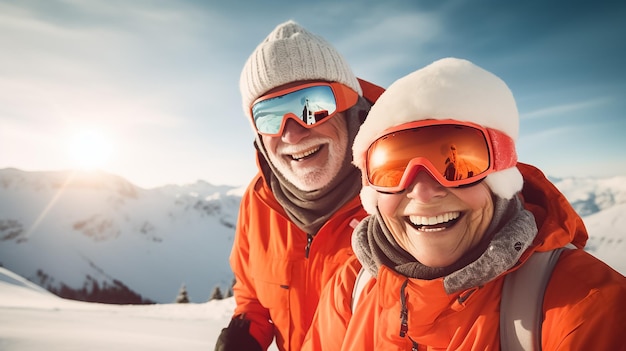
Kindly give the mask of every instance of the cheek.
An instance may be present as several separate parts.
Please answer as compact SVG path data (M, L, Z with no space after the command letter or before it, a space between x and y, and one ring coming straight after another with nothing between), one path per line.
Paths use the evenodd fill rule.
M344 116L342 112L337 115L331 118L332 119L318 127L314 128L318 133L322 135L333 139L334 140L340 140L345 139L347 143L347 124Z
M261 135L261 139L266 150L269 153L275 154L276 148L277 148L278 140L280 138Z
M401 201L402 197L398 195L384 194L379 194L378 207L382 215L389 217L394 217L397 211Z
M456 195L464 202L471 212L470 213L470 226L478 233L484 233L484 232L493 218L493 200L491 192L487 186L484 183L479 186L464 190Z
M461 190L456 192L455 195L463 202L472 210L479 211L491 207L493 202L492 195L489 189L485 183L482 183L477 186Z

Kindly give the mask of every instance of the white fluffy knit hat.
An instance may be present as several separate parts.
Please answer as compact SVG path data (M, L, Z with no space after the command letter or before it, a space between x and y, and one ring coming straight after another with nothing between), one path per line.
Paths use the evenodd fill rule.
M370 111L353 144L354 164L365 174L365 155L369 146L386 129L409 122L430 119L450 119L469 122L501 131L516 141L518 137L519 125L519 117L515 101L509 88L500 78L466 60L453 58L443 58L394 82L379 98ZM523 178L516 166L489 174L485 181L495 195L508 200L523 188ZM372 215L376 212L378 193L365 183L361 193L361 200L366 211Z
M240 89L244 112L249 116L251 104L258 98L272 89L291 82L310 80L318 80L342 83L362 95L362 91L358 81L346 61L332 45L322 38L308 31L292 20L290 20L277 26L257 47L252 53L244 65L240 78Z

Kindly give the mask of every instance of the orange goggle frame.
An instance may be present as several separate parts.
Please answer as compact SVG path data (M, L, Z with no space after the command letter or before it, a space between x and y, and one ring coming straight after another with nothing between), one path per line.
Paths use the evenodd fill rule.
M288 117L292 119L305 128L311 128L327 121L338 113L346 110L356 104L358 95L354 90L340 83L334 82L314 82L287 88L261 97L253 102L250 113L253 124L259 133L268 136L281 136Z
M404 191L413 180L418 171L423 168L444 187L457 187L472 184L482 180L491 173L512 167L516 164L517 158L514 142L510 137L499 131L472 123L453 120L434 120L430 119L407 123L388 129L368 147L366 158L366 174L369 185L377 191L385 193L398 193Z

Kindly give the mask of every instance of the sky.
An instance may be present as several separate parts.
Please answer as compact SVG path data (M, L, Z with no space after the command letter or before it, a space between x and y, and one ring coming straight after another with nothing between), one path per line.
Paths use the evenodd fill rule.
M271 2L245 1L156 0L146 1L100 0L0 0L0 168L16 168L28 171L64 170L78 168L97 168L122 176L138 186L148 188L169 184L189 184L201 179L215 185L245 186L257 171L253 143L254 134L243 112L238 86L240 70L256 46L280 23L292 19L332 43L347 60L357 76L385 87L395 80L438 59L451 56L467 59L503 78L517 99L520 116L520 135L517 146L520 161L535 164L551 177L607 177L626 174L626 139L621 136L626 129L626 69L623 63L626 52L626 4L612 1L545 1L501 2L496 0L414 1L341 1L324 0L313 3L280 0Z

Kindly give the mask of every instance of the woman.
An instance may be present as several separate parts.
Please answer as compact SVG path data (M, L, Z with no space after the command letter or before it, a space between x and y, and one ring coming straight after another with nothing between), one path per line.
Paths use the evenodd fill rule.
M448 58L440 60L401 79L390 86L373 107L357 135L353 148L354 162L361 170L364 181L361 197L364 207L370 215L361 222L353 234L352 245L358 258L347 262L325 289L303 350L491 350L506 349L500 342L500 300L504 278L526 264L532 255L572 244L578 249L563 250L556 264L544 294L541 344L542 350L618 350L625 344L621 334L626 326L626 278L583 250L587 237L583 222L560 192L534 167L518 163L515 148L519 125L517 108L511 92L501 79L465 60ZM473 164L474 171L446 178L446 163L451 143L455 146L457 156ZM353 314L351 304L355 281L362 265L373 277L363 289Z

